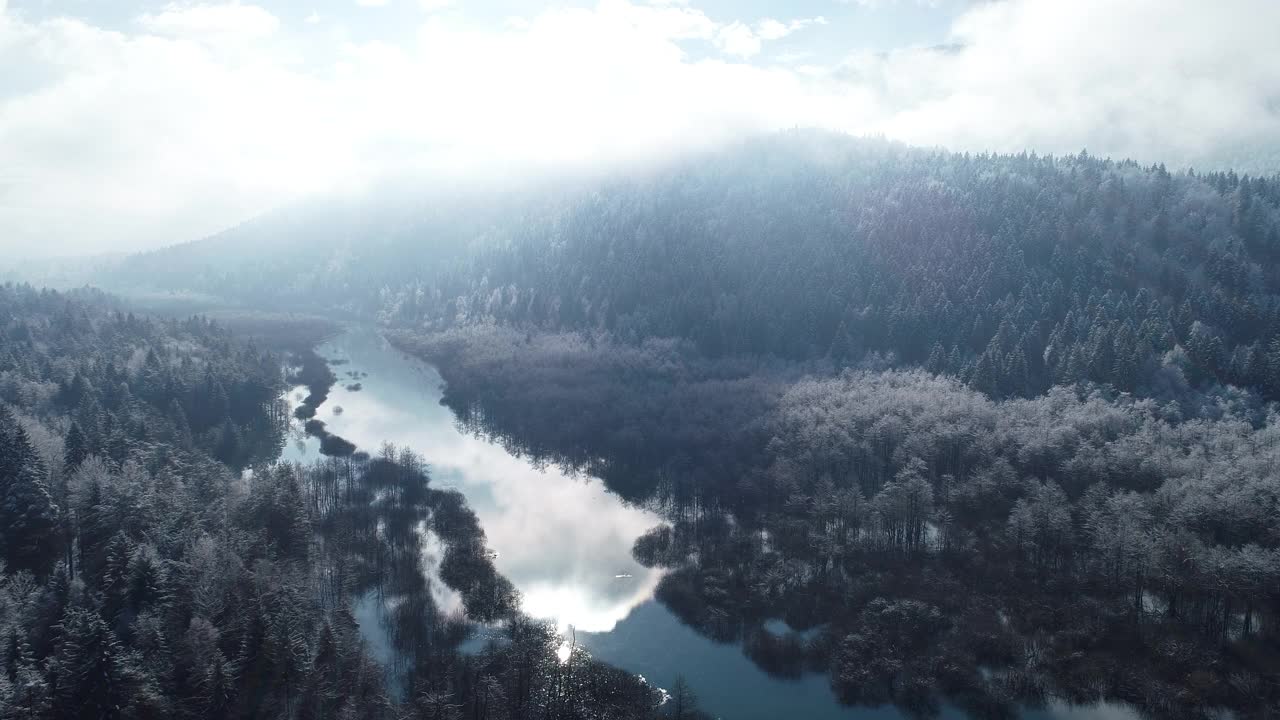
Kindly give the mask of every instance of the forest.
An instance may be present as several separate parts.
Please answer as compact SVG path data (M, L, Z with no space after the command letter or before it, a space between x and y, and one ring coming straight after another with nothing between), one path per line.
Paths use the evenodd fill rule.
M446 403L466 430L533 461L600 478L614 494L662 519L633 544L635 560L663 571L656 599L701 636L736 645L759 667L778 678L823 673L840 702L931 718L957 708L974 717L1013 718L1055 702L1124 704L1151 718L1270 717L1280 712L1280 195L1280 177L1180 170L1089 155L963 154L803 130L773 134L631 172L484 193L463 187L360 204L298 205L208 239L129 257L96 277L103 286L376 323L395 346L439 369ZM4 332L29 341L3 377L4 399L39 458L51 508L77 507L78 463L155 474L171 456L196 457L223 477L221 502L235 508L258 493L296 495L315 540L296 558L300 584L320 568L344 578L299 628L351 628L344 609L370 589L417 599L395 605L407 663L387 678L359 712L401 712L397 687L436 715L593 717L687 713L634 678L582 656L579 677L555 661L553 633L519 614L519 597L485 559L482 531L449 491L430 488L427 457L357 447L331 433L315 413L338 376L304 351L268 361L202 319L155 325L113 310L63 312L62 299L20 302ZM438 577L463 594L469 619L502 619L512 636L478 656L459 651L466 633L436 612L418 574L397 569L424 539L420 533L369 534L371 526L414 528L421 519L450 549ZM48 511L54 554L27 571L31 588L87 571L79 512ZM255 464L294 414L329 448L320 466L259 472ZM266 518L228 512L204 520L212 537L249 538ZM231 547L242 568L306 542L271 537ZM306 708L304 688L272 698L236 690L240 708ZM237 625L218 646L227 667L241 669L245 634ZM272 404L281 386L303 384L309 394L297 409ZM94 336L70 356L45 350L80 331ZM58 671L48 639L37 675L54 688ZM187 632L190 614L165 617L170 638ZM190 706L199 689L163 686ZM226 472L254 466L248 481Z
M1036 398L991 399L955 379L926 371L847 369L834 376L803 375L790 363L763 369L738 361L708 360L689 344L612 345L572 335L531 337L512 330L474 329L431 336L399 335L403 347L437 361L448 383L446 399L473 431L531 454L603 478L616 493L659 506L668 521L637 540L634 551L643 564L668 568L657 595L686 622L713 638L738 643L765 669L786 676L821 670L846 702L875 705L890 701L927 717L945 701L983 717L1017 717L1017 707L1037 707L1048 697L1124 701L1157 717L1200 717L1225 706L1245 717L1264 717L1276 707L1277 593L1280 583L1280 414L1238 389L1198 399L1199 414L1094 384L1059 386ZM778 639L762 627L777 616L803 632Z
M1280 0L0 0L0 720L1280 720Z
M657 592L665 604L707 635L740 642L757 662L785 674L820 668L846 701L873 705L888 701L931 715L944 699L982 715L1057 697L1122 700L1157 717L1198 716L1226 706L1243 715L1273 713L1280 534L1275 440L1280 372L1278 179L1184 172L1090 157L972 156L930 152L800 133L771 138L647 179L600 187L547 222L475 251L469 268L395 297L383 310L406 347L440 364L451 404L481 432L605 478L624 496L656 496L670 522L636 542L637 558L672 569ZM778 614L820 634L777 639L759 628Z
M135 256L103 276L101 282L219 294L265 305L327 307L378 318L393 326L435 330L491 323L535 330L599 332L631 345L650 338L688 338L707 356L773 356L793 360L829 358L837 368L872 361L950 374L993 397L1036 396L1052 386L1086 380L1167 399L1202 383L1232 384L1277 399L1280 347L1274 344L1280 321L1280 179L1219 172L1200 174L1090 156L974 155L935 151L812 131L795 131L758 138L722 151L682 159L656 170L490 195L460 190L364 211L343 206L317 209L309 226L302 208L279 213L207 240ZM269 250L234 253L219 250L260 245L265 236L278 237Z
M594 661L578 648L562 659L556 630L520 613L518 594L494 568L475 517L458 492L432 489L425 462L408 449L384 448L301 464L275 462L291 417L282 395L290 365L282 355L256 348L204 318L167 322L133 316L111 297L94 291L63 293L9 284L0 287L0 400L0 718L95 718L657 718L663 696L642 680ZM352 611L365 596L384 604L404 664L384 668L371 658ZM465 614L451 614L434 604L429 580L419 569L424 531L436 535L445 549L438 576L463 597ZM472 623L502 621L504 636L470 653L459 650Z

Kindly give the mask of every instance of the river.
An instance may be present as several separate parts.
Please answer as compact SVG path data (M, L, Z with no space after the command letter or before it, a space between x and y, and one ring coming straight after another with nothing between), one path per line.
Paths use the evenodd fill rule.
M640 675L659 686L669 688L677 676L683 676L705 710L720 718L747 720L788 717L862 719L904 717L894 707L848 708L838 705L824 675L808 674L797 680L774 678L760 669L736 645L716 643L684 625L653 597L662 571L641 566L630 556L634 539L662 521L654 512L625 503L596 479L567 473L554 466L540 467L500 446L460 430L451 411L441 403L442 380L434 368L393 348L371 328L353 327L321 345L317 351L329 361L339 380L316 415L331 431L373 455L385 441L411 448L429 462L433 486L457 489L465 496L485 532L498 570L519 589L526 614L551 621L597 658ZM1083 708L1052 705L1046 710L1026 713L1024 717L1081 720L1126 720L1137 716L1126 708L1107 705ZM388 644L380 638L376 611L366 599L355 611L375 657L387 663ZM286 445L283 459L307 462L320 458L318 439L299 436ZM447 610L452 596L442 587L438 599ZM956 710L944 707L941 718L964 717ZM291 390L295 402L305 393ZM423 563L428 572L433 558L427 557Z

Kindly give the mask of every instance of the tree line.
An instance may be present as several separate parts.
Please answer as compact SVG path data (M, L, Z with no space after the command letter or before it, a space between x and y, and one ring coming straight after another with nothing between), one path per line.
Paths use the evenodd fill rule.
M1087 380L1149 395L1173 395L1189 386L1231 384L1251 388L1275 400L1280 374L1280 178L1223 172L1196 173L1090 156L960 154L811 131L796 131L760 137L723 150L682 158L650 171L494 193L456 190L370 207L339 203L280 212L208 240L135 256L102 277L108 283L193 290L269 306L327 308L419 330L494 323L541 331L592 331L632 345L651 338L687 338L708 356L773 355L794 360L826 358L839 367L868 362L920 366L955 376L993 397L1033 396L1056 384Z
M1088 156L984 155L952 154L807 132L768 137L722 153L690 159L649 177L605 182L471 249L466 261L446 266L401 289L382 289L383 316L395 324L434 328L490 322L547 330L595 331L626 342L665 337L689 338L707 355L765 354L798 360L827 357L838 367L873 362L920 366L957 377L993 397L1034 396L1054 385L1088 380L1131 392L1170 396L1189 386L1218 383L1252 388L1275 400L1280 376L1280 179L1223 172L1198 174Z

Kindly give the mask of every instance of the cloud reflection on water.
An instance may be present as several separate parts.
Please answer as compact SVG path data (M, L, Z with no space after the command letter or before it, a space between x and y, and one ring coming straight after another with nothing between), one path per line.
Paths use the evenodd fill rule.
M439 488L453 487L465 495L486 534L498 570L522 592L526 613L589 632L608 632L635 607L652 596L662 572L642 567L630 556L633 540L661 521L655 513L625 504L597 479L570 475L554 465L542 469L494 444L460 431L450 410L439 404L441 379L434 369L402 355L371 330L359 329L345 333L318 349L322 356L349 360L338 369L369 372L360 391L348 391L340 381L317 413L331 431L374 455L384 441L413 449L430 463L433 484ZM308 437L304 451L287 447L285 458L303 460L318 458L318 442ZM345 408L341 414L332 413L334 405Z

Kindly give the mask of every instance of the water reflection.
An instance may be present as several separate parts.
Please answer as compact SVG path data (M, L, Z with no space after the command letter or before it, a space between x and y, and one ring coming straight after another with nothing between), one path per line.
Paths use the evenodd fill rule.
M411 668L406 655L396 644L397 622L396 612L405 602L407 596L391 588L376 584L359 596L353 606L352 611L371 655L385 671L391 696L402 701L408 693L407 681ZM446 548L441 538L420 522L415 530L422 550L419 570L424 584L436 611L448 618L462 618L464 612L463 597L440 579L440 568Z
M439 578L439 567L444 558L445 548L444 543L437 534L428 530L420 524L418 530L423 550L421 567L432 598L437 608L447 616L463 615L463 600L460 594Z
M624 503L595 479L570 476L553 465L542 469L497 445L458 430L452 411L439 404L441 379L433 369L398 352L371 330L357 328L320 347L321 355L347 361L333 369L343 379L348 371L360 373L360 390L340 379L317 414L329 430L375 455L383 441L414 449L430 462L433 487L459 489L479 519L498 570L520 590L526 614L554 620L563 630L575 626L574 641L600 659L648 678L654 685L671 687L677 675L683 675L706 709L719 717L749 720L780 717L829 718L902 718L896 707L840 707L824 673L805 673L789 680L769 674L746 655L740 645L714 642L676 618L654 595L663 571L641 567L630 555L635 539L662 521L656 514ZM375 654L390 668L401 661L389 639L387 598L370 591L354 609ZM421 528L422 570L434 605L447 615L460 613L463 600L437 577L444 548L436 535ZM1112 705L1074 707L1051 701L1045 708L1020 712L1021 717L1051 720L1129 720L1138 716L1128 708ZM308 461L319 457L319 440L299 434L285 450L285 459ZM797 632L776 617L763 622L765 633L809 637L818 631ZM962 711L945 704L938 710L941 718L964 718ZM478 649L491 637L483 633L467 644Z
M375 453L384 441L411 448L429 460L434 486L460 490L477 516L496 555L494 564L522 593L525 613L588 632L607 632L653 594L662 572L636 564L630 551L633 540L661 520L652 512L623 504L596 479L571 476L553 466L540 469L498 446L459 431L450 410L439 404L441 380L435 370L394 350L372 330L355 329L319 347L322 357L347 360L334 368L340 376L352 371L362 373L359 391L338 382L317 414L331 432L349 440L363 450ZM308 461L319 456L319 442L312 437L286 447L285 459Z

